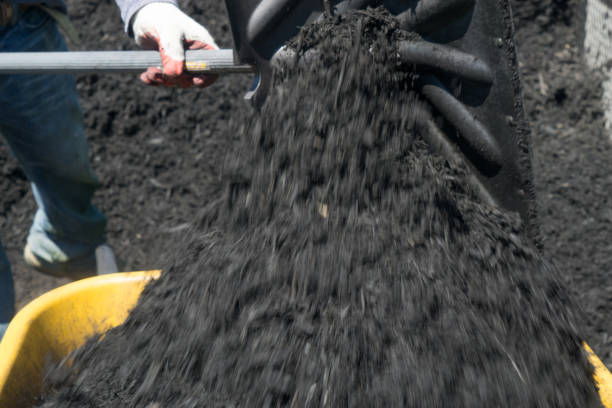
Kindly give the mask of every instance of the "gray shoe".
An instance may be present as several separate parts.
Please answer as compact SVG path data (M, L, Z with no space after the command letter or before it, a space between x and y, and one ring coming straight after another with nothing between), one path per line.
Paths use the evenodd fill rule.
M0 323L0 342L1 342L4 335L8 327L9 323Z
M113 251L109 245L105 244L100 245L91 253L62 262L50 262L38 256L33 252L28 243L24 250L24 259L27 264L39 272L51 276L65 278L69 278L75 280L93 276L119 272L116 258Z

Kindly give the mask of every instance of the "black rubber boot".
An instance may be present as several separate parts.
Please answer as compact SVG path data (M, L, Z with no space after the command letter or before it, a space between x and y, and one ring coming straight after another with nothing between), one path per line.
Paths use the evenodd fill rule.
M428 75L424 76L422 92L453 129L446 129L443 133L456 145L475 171L480 181L498 205L507 209L519 212L533 235L537 236L536 212L532 177L530 143L530 130L525 118L520 81L513 38L513 27L509 0L423 0L421 1L388 1L386 5L390 10L399 15L403 28L418 32L424 40L423 48L432 47L436 52L418 50L412 43L399 48L403 57L427 67Z
M436 132L426 132L433 135L429 142L449 157L462 159L473 169L477 186L484 192L483 196L502 208L520 213L532 237L536 237L534 188L532 182L530 143L530 132L525 117L513 38L513 27L509 0L347 0L343 1L311 0L226 0L239 58L244 62L258 64L263 84L256 98L265 98L266 82L270 76L269 62L275 52L305 24L317 18L327 9L339 14L350 9L383 6L399 18L402 29L418 33L422 41L399 43L399 55L406 64L414 64L421 74L420 92L433 106L437 115L444 118L444 125ZM428 120L433 126L440 121Z

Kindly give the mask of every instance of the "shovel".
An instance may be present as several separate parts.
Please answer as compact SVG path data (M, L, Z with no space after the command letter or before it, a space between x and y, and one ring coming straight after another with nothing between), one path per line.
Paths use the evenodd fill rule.
M88 73L137 73L145 71L149 67L162 67L159 51L86 51L84 52L30 52L0 53L0 75L11 74L65 74ZM189 50L185 52L185 65L187 72L194 74L205 74L218 75L255 73L255 66L235 62L233 50L229 49L221 50Z

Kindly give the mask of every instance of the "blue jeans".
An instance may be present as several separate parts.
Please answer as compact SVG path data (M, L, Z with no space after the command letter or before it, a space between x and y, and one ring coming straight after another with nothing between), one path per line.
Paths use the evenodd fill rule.
M89 163L87 141L84 134L83 115L79 104L74 77L70 75L0 75L0 133L21 165L30 181L38 208L28 236L28 243L33 253L51 262L61 262L90 253L105 240L106 218L91 203L92 196L98 185L98 181ZM14 26L0 27L0 52L33 51L66 51L67 47L53 19L36 6L22 11ZM0 324L9 321L14 313L14 293L12 275L5 252L0 244Z

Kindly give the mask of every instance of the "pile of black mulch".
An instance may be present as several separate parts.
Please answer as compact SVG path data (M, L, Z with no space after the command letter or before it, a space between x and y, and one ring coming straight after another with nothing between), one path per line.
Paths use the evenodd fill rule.
M303 29L301 47L313 46L315 50L307 60L292 61L278 74L276 87L260 113L252 113L233 128L242 138L236 150L227 156L218 187L221 194L201 211L196 225L183 241L168 245L164 276L146 289L141 300L124 325L109 332L100 342L95 338L71 357L73 364L50 371L42 407L333 406L492 406L587 407L600 405L575 322L574 303L552 267L521 238L518 218L479 203L467 180L465 169L455 168L428 150L415 114L425 108L412 91L413 72L388 62L395 59L394 43L401 35L393 19L380 10L335 19Z

